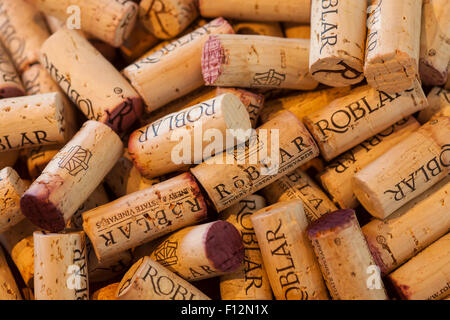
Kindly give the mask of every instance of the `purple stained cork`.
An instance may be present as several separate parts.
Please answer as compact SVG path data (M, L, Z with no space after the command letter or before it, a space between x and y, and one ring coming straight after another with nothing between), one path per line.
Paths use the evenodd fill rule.
M62 212L57 208L55 204L50 201L50 194L64 182L59 179L55 179L54 181L50 181L46 183L40 182L31 185L29 189L23 194L20 200L20 205L22 213L34 224L46 230L53 232L58 232L64 230L65 226L64 216Z
M448 75L448 71L440 72L440 71L436 69L425 60L424 59L420 59L419 64L419 71L420 77L424 85L431 86L441 86L445 84L447 80Z
M321 236L321 234L327 233L350 224L353 220L357 220L356 218L355 211L351 209L344 209L328 213L322 216L317 220L309 225L307 229L307 234L310 239L317 238Z
M244 257L244 248L240 233L231 223L224 221L215 221L208 230L205 237L206 256L213 264L214 268L222 272L231 272L237 270L242 264Z
M25 94L26 93L22 90L16 87L6 86L8 87L4 87L0 88L0 99L6 98L10 98L24 96Z
M381 259L382 256L378 248L378 246L373 244L374 239L365 236L365 238L368 244L369 249L373 257L375 262L380 269L380 270L382 274L386 274L388 273L388 269L387 265L383 262L382 257Z
M106 114L105 124L112 128L116 133L124 133L139 119L143 112L143 100L139 97L129 97L120 104L112 109L112 111L106 111L107 115Z
M221 67L224 56L223 48L218 37L214 35L210 35L208 39L205 43L203 47L201 62L203 79L204 79L206 85L213 85L221 73Z

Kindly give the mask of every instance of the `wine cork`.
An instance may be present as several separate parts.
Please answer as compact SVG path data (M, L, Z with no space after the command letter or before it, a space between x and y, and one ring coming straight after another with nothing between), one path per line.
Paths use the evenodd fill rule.
M306 172L304 172L299 168L291 173L287 174L266 187L261 191L270 204L274 204L278 202L282 202L297 199L302 200L306 216L310 222L316 220L326 213L338 210L333 203L321 189Z
M311 32L311 28L309 24L305 24L292 22L284 22L283 25L284 32L287 38L295 38L306 39L310 39Z
M104 122L118 132L124 132L132 125L142 112L142 101L130 84L120 74L94 47L76 31L67 29L61 29L51 36L43 45L41 51L41 63L71 100L83 113L89 119ZM80 70L80 65L87 66Z
M88 240L87 249L88 264L89 282L94 283L108 281L122 275L132 266L133 262L133 256L131 250L126 250L116 254L113 256L103 261L98 260L92 247L90 242Z
M272 300L272 293L269 281L262 259L260 250L252 224L250 219L253 213L261 209L266 206L266 202L264 198L258 195L251 195L246 198L241 200L235 205L229 208L222 213L222 218L235 226L239 232L244 246L244 269L224 275L220 277L220 292L222 300Z
M424 109L427 105L427 101L422 89L417 81L414 87L405 91L391 94L382 91L378 91L368 86L359 87L346 96L335 100L324 108L304 117L305 124L317 142L321 151L321 155L328 161L332 159L378 133L386 129L393 124L417 111Z
M309 90L315 89L318 84L309 73L309 41L304 39L291 39L254 35L222 35L211 35L204 45L201 60L203 78L206 84L211 86L266 88Z
M58 92L63 93L61 89L46 70L40 63L36 63L22 73L21 77L26 91L26 95L34 95L43 93ZM63 97L67 100L66 96Z
M4 99L0 99L0 121L8 125L0 129L0 152L4 151L28 148L45 145L48 145L66 142L70 137L67 123L64 117L65 109L61 93L51 93Z
M6 167L0 171L0 193L2 197L0 201L0 233L5 231L21 221L24 217L20 209L20 198L28 187L28 183L21 179L17 172L12 167Z
M86 249L86 235L82 232L49 233L37 231L33 233L34 243L34 256L35 260L34 268L35 272L34 283L34 292L36 300L89 300L89 293Z
M130 64L136 60L140 57L146 52L153 47L160 41L152 34L138 21L137 21L133 30L128 38L124 42L120 47L120 52L126 63Z
M134 165L128 152L128 149L125 149L123 155L117 162L105 178L105 182L112 191L116 197L121 197L131 193L145 189L151 186L161 182L164 180L162 177L152 179L148 179L142 176L138 169Z
M323 186L331 196L334 202L338 204L340 208L355 208L360 204L353 192L352 183L353 176L362 169L404 139L414 131L420 127L419 123L412 117L401 120L351 149L347 151L332 161L320 175L320 180Z
M2 45L0 43L0 99L21 96L25 95L25 91L22 84L20 79L7 53Z
M304 117L325 107L335 99L348 95L351 91L351 87L349 87L323 89L317 91L297 93L288 96L284 96L267 101L261 113L261 119L263 123L269 121L277 115L285 110L293 112L302 122Z
M436 117L443 116L450 116L450 91L446 89L438 87L434 87L429 93L427 97L428 102L428 106L420 112L417 118L420 123L425 123L431 119Z
M206 17L212 17L223 16L229 18L240 20L259 21L285 21L309 23L310 19L310 0L249 0L245 1L233 0L200 0L198 4L201 16Z
M116 294L117 300L211 300L207 296L188 282L170 271L148 257L144 257L135 263L124 276L119 285Z
M44 17L47 23L47 24L49 30L52 34L61 29L65 27L67 23L67 20L64 21L54 16L46 14L44 14Z
M191 164L200 163L203 159L211 156L211 149L208 155L206 149L212 142L205 139L205 135L214 130L215 144L214 151L217 153L228 147L226 139L228 130L251 130L251 125L248 113L243 103L233 94L227 93L193 106L176 113L171 114L136 131L131 134L128 145L128 149L134 164L141 174L147 178L154 178L171 172L183 170ZM201 138L200 142L196 141Z
M39 11L27 1L23 0L5 0L0 3L0 39L4 46L8 51L15 66L16 70L20 73L24 72L31 65L39 61L39 51L43 43L50 36L45 22Z
M73 14L79 13L78 19L82 30L107 43L114 47L119 47L129 35L133 28L138 14L138 7L133 1L123 0L27 0L46 14L53 16L63 21L69 20L69 23L77 23L77 17ZM74 7L78 9L70 11L69 10Z
M94 293L91 300L117 300L115 293L116 293L119 286L119 283L112 283L107 286L100 289L94 292Z
M143 25L156 37L160 39L168 39L176 37L192 23L199 15L195 0L160 0L156 1L150 0L142 0L139 5L139 18Z
M140 61L148 57L157 51L164 48L172 42L173 42L173 38L172 40L168 39L170 40L163 40L143 54L136 62ZM204 26L208 23L205 19L199 18L196 20L187 28L180 34L179 38L189 34L199 28Z
M217 96L216 92L219 88L215 88L203 86L188 94L171 102L156 110L150 113L145 114L141 121L142 126L145 126L163 118L170 114L179 112L185 109L201 103L205 101L209 100Z
M450 30L450 23L448 18L450 15L450 9L446 0L427 0L423 1L421 31L419 69L420 77L424 85L433 86L441 86L446 83L448 76L448 66L450 58L449 54L450 50L450 36L448 30Z
M60 92L63 98L64 108L64 118L66 122L67 129L66 127L67 136L71 138L79 129L78 121L78 116L76 112L75 107L69 100L62 90L43 66L39 63L35 63L22 73L21 78L27 95L33 95L47 93Z
M62 147L61 145L50 145L48 146L42 146L34 148L27 149L27 166L31 179L35 179L39 176L46 166Z
M201 164L191 169L192 173L206 191L215 208L219 212L236 203L247 196L254 193L278 179L282 176L291 172L304 163L318 156L318 149L309 133L301 122L288 110L259 127L254 134L250 135L249 141L223 153L207 160Z
M274 295L277 300L327 300L328 296L316 257L306 235L307 221L301 200L293 200L278 203L260 210L253 214L251 219L260 248L264 263Z
M21 294L16 283L13 275L7 263L5 255L3 250L0 246L0 300L22 300Z
M447 105L439 111L435 114L434 114L430 120L435 120L441 117L450 117L450 105Z
M448 296L450 289L450 234L447 234L432 244L394 272L388 276L402 299L409 300L438 300Z
M18 150L11 150L13 151L1 152L0 157L0 170L6 167L13 167L17 160L19 156L20 151Z
M369 13L367 38L366 47L366 56L364 68L364 74L369 85L381 91L392 93L399 92L411 88L419 77L418 70L420 47L421 21L422 0L410 0L394 1L372 0L368 8Z
M6 231L0 234L0 242L8 252L21 275L25 284L31 288L34 286L34 253L33 232L38 231L38 227L34 225L27 219L23 219L23 220L10 228Z
M97 258L101 261L122 251L133 248L181 228L206 219L206 205L198 185L189 173L185 173L178 176L137 192L125 196L107 204L84 213L83 218L83 227L93 245Z
M244 246L239 232L231 223L219 220L213 222L185 228L178 231L158 242L158 246L149 254L150 258L186 280L191 281L195 281L218 276L226 273L233 272L241 268L244 258Z
M450 178L448 177L438 183L418 197L412 200L393 213L390 217L383 221L375 219L364 226L362 229L377 264L385 275L389 273L412 257L417 253L445 234L450 228Z
M311 5L311 43L309 61L311 75L318 81L324 84L335 87L343 87L361 82L364 78L363 70L364 64L364 50L366 31L366 20L367 0L349 1L332 1L312 0Z
M90 210L102 205L109 203L109 198L103 185L104 184L99 184L95 190L91 193L87 199L77 210L73 215L67 224L66 228L70 228L76 230L82 230L83 219L82 216L83 213Z
M189 94L170 103L148 115L144 121L146 125L154 122L172 113L177 112L226 93L231 93L238 97L247 109L253 129L256 126L259 116L263 109L265 100L263 95L239 88L226 88L218 87L214 88L210 87L202 87Z
M107 126L97 121L87 121L80 130L58 153L49 163L41 174L33 183L21 199L21 209L23 214L35 224L46 230L57 232L63 230L68 221L100 183L122 154L123 146L119 137Z
M232 27L223 18L218 18L188 34L168 44L150 55L143 58L127 67L123 70L123 74L127 77L133 86L144 100L147 112L151 112L174 100L183 96L202 86L204 83L201 73L201 53L204 42L207 40L209 34L216 33L233 33ZM180 77L180 70L183 69L183 76Z
M381 278L380 273L376 270L376 266L353 210L347 209L326 214L308 227L307 234L312 243L330 294L334 300L386 300L387 298Z
M450 171L450 117L444 117L429 122L411 134L374 161L353 176L353 191L359 201L370 214L380 219L384 219L406 203L419 195L447 176Z
M284 37L284 35L279 22L244 22L240 21L233 24L233 28L236 34L259 35L269 36L276 37Z
M216 87L216 96L227 93L231 93L238 97L244 105L249 115L252 128L255 128L258 122L260 114L263 109L265 100L263 95L251 92L250 91L237 88L226 88Z

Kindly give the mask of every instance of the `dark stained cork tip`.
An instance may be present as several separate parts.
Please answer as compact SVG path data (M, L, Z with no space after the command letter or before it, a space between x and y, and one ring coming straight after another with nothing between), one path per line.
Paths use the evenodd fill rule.
M0 99L6 98L10 98L24 96L25 94L26 93L22 90L18 88L14 87L2 87L4 88L0 88Z
M129 97L120 104L113 108L112 111L107 111L107 115L104 123L113 129L117 134L124 133L139 119L143 112L143 102L141 98L137 97Z
M310 224L310 225L307 229L307 234L310 239L318 237L320 233L330 231L338 227L343 226L349 223L353 220L356 220L355 211L351 209L345 209L343 210L339 210L332 212L328 213L324 215L316 221Z
M231 272L237 270L242 264L244 257L244 248L239 231L230 223L225 221L217 221L210 227L206 235L205 243L206 251L206 255L210 261L212 261L214 268L223 272Z
M437 70L431 65L421 58L419 64L419 69L420 77L424 85L431 86L441 86L445 84L447 80L448 74L448 72L446 71L442 73Z
M20 205L22 213L34 224L46 230L53 232L61 232L65 227L64 215L49 199L50 192L47 186L43 184L37 184L31 186L22 196L20 200Z

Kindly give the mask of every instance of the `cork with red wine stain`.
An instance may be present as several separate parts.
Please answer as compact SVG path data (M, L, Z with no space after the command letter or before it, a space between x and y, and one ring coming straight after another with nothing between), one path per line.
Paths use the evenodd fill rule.
M211 261L214 268L223 272L230 272L235 271L240 267L244 257L244 247L239 232L231 223L224 221L218 221L211 225L205 237L205 243L206 255Z
M44 181L40 181L37 183L32 185L20 199L20 204L22 212L32 223L46 230L53 232L59 232L65 228L64 214L58 209L57 205L53 203L50 199L52 192L64 184L64 180L59 176L52 176L52 180Z
M307 230L308 236L312 239L319 237L329 232L331 233L341 228L344 229L353 221L357 219L356 218L354 210L348 209L339 210L325 214L318 220L310 224Z
M448 74L448 70L442 71L442 72L438 70L431 64L425 59L421 58L420 60L419 58L419 68L420 78L422 81L424 85L433 86L443 86L447 82Z
M223 62L225 54L222 46L218 37L214 35L210 35L208 39L205 43L203 47L201 62L203 78L206 85L214 85L214 83L221 74L221 66Z
M212 222L182 229L159 241L150 254L151 258L186 280L191 281L201 280L236 271L241 267L245 256L244 247L239 231L229 222L220 220ZM168 250L171 252L170 256L164 253Z
M106 110L104 123L113 129L118 134L126 132L140 117L143 113L143 103L142 99L138 96L134 97L128 97L121 103L115 107L110 111Z
M95 190L123 153L123 144L119 136L108 126L100 122L88 120L78 132L52 159L47 165L44 170L21 197L21 212L38 226L53 233L63 231L67 223L79 208Z
M14 86L5 86L7 87L0 88L0 99L6 98L10 98L15 97L24 96L25 94L24 90L21 89Z

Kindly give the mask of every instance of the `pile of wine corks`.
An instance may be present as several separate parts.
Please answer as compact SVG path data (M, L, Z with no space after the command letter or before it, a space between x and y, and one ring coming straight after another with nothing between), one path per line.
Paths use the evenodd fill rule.
M450 6L447 0L239 0L1 0L0 5L0 295L0 299L75 300L327 300L444 299L450 297L450 83L448 72L450 56Z

